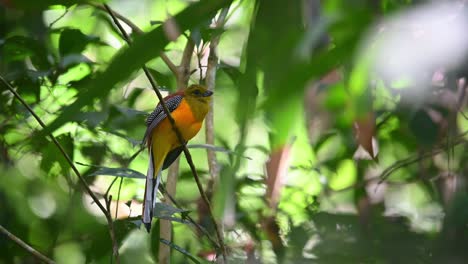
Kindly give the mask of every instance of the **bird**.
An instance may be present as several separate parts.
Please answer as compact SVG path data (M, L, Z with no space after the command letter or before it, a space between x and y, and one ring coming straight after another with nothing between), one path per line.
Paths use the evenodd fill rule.
M142 221L148 233L150 232L155 198L155 193L157 192L161 177L161 171L169 167L177 158L183 150L183 146L173 128L161 104L159 102L154 111L147 117L146 122L147 128L144 135L142 143L148 148L149 158L149 164L146 176L145 190L142 217ZM185 144L199 132L206 115L208 113L213 92L202 85L194 84L185 89L169 95L163 99L174 120L177 128L180 132Z

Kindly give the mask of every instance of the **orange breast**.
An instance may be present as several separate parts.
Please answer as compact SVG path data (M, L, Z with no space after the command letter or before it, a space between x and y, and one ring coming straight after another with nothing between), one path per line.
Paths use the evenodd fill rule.
M202 121L196 120L190 108L189 104L183 98L177 109L172 112L171 114L175 121L185 141L192 139L199 131L202 125ZM169 121L166 117L153 131L152 139L159 140L163 140L169 143L173 146L179 146L179 141L176 135L173 130Z

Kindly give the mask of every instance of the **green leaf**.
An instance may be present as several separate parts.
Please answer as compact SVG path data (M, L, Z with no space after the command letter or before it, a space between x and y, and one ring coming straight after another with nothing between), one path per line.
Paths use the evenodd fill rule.
M82 112L76 113L72 118L71 116L70 121L72 121L85 122L88 127L94 128L96 127L104 121L105 121L108 116L108 113L105 109L104 111L94 112L96 111L90 112Z
M238 83L237 82L242 75L238 67L233 66L223 62L222 60L218 66L220 70L222 70L234 83Z
M208 149L216 152L220 152L233 155L239 155L244 158L251 160L252 160L250 157L244 156L234 151L218 146L216 146L208 144L190 144L186 146L189 148L197 149L196 148Z
M88 64L90 65L95 63L85 56L81 54L70 54L68 55L63 56L60 62L60 67L64 69L67 69L75 65L82 63Z
M65 158L59 151L55 145L51 141L42 151L42 158L40 167L43 171L47 172L49 176L57 176L61 174L61 173L65 173L69 170L70 166ZM74 141L70 134L62 134L56 138L63 148L72 161L73 159Z
M88 165L82 163L78 163L79 165L95 167L99 167L97 168L99 169L89 174L88 176L96 176L100 175L107 176L112 176L130 178L134 178L145 179L146 177L147 176L137 171L127 168L112 168L100 166Z
M85 143L81 143L81 153L86 157L90 159L92 164L99 164L103 161L107 149L105 145L103 144L98 144L94 142L89 142Z
M158 218L167 219L171 220L172 216L173 215L179 213L188 213L189 211L190 210L181 209L177 208L165 203L156 203L154 208L153 211L153 217Z
M143 128L145 125L144 121L148 114L145 112L135 110L130 108L122 107L115 105L110 105L106 119L101 126L102 130L126 139L134 145L134 147L136 143L137 145L141 144L141 138L138 140L128 137L135 128ZM122 133L122 131L126 131L126 133ZM142 137L142 135L138 135L138 137Z
M354 184L357 178L357 170L356 165L353 160L347 159L343 159L339 164L336 173L336 175L330 179L330 184L329 182L330 187L334 190L338 190L346 188Z
M222 175L218 184L219 188L215 191L213 201L213 213L216 219L222 218L224 214L226 206L232 205L234 198L234 188L236 185L236 180L234 177L230 177L227 174L228 169L222 166L220 175Z
M18 88L18 92L25 98L28 103L38 103L41 99L40 87L43 79L48 76L50 72L44 71L20 70L22 71L15 72L9 75L8 78L9 82L11 79L16 84ZM31 102L27 99L28 95L32 95L36 98L35 102Z
M154 29L149 32L135 37L132 46L122 48L120 52L116 55L104 73L99 74L89 87L80 93L77 100L63 110L62 114L53 121L44 132L48 133L55 130L71 120L73 116L80 112L81 108L94 102L95 98L102 98L108 95L110 90L121 81L125 81L135 71L141 67L150 60L158 57L160 53L169 42L162 25ZM211 18L215 15L216 11L230 3L230 0L223 0L221 1L201 1L189 6L177 15L167 23L176 23L180 32L190 29Z

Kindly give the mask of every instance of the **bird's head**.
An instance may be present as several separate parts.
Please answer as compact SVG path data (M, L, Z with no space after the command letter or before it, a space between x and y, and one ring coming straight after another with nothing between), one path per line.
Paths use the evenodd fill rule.
M184 91L185 96L191 99L195 99L196 100L204 103L208 103L211 99L211 97L213 94L213 92L209 90L205 87L201 85L198 85L194 84L190 86Z

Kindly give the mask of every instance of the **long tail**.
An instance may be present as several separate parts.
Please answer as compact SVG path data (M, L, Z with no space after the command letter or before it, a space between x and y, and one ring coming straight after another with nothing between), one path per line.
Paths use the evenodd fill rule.
M159 170L157 175L155 179L155 168L153 160L153 156L152 145L149 149L149 154L150 160L147 172L146 179L144 199L143 209L142 216L142 221L149 234L151 227L151 223L153 215L153 209L156 202L155 196L157 192L161 177L161 170Z

